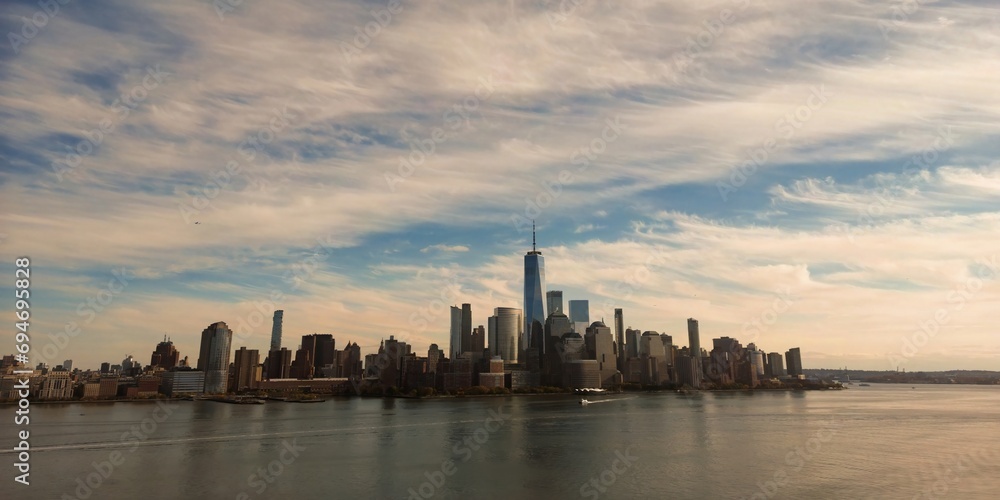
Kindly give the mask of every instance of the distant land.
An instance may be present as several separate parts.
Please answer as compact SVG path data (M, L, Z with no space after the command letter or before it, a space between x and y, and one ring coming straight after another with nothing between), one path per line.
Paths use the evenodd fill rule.
M925 371L893 371L853 370L820 368L821 369L802 369L807 376L814 376L823 380L837 379L844 383L848 378L853 381L884 383L933 384L961 384L1000 385L1000 372L996 371L972 370L957 370L933 372Z

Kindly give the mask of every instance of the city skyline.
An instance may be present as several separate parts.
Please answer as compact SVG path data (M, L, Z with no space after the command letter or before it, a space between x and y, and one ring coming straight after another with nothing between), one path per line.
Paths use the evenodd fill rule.
M285 310L281 331L287 338L328 331L371 352L390 334L419 346L449 348L449 306L469 303L479 326L497 306L523 309L523 255L531 246L531 220L543 239L546 287L589 302L590 319L612 325L615 309L624 308L627 325L683 336L683 318L698 317L703 335L755 338L761 345L799 346L810 365L917 370L1000 369L1000 338L995 331L1000 252L994 240L1000 179L998 71L992 71L1000 41L1000 10L939 1L898 20L889 5L867 3L804 5L761 1L636 6L625 10L586 1L565 12L558 4L489 3L454 9L443 3L384 5L284 3L280 8L245 3L221 15L208 4L122 4L100 1L67 4L25 44L3 49L0 87L7 113L0 144L0 271L12 277L14 255L32 258L32 364L57 333L72 331L48 362L91 367L136 350L135 331L168 336L192 358L203 326L225 320L237 344L265 351L273 330L273 310ZM39 11L36 3L13 3L0 22L12 34Z

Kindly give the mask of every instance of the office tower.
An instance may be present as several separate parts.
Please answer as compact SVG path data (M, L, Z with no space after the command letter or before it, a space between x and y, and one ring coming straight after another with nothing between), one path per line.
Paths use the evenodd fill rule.
M704 374L702 363L699 328L697 319L688 318L689 351L689 355L691 359L691 365L693 373L691 385L696 388L700 388L701 386Z
M524 302L522 335L530 335L533 330L532 326L536 321L538 324L538 331L542 331L546 317L545 308L545 283L544 260L540 251L536 250L534 225L533 223L532 246L532 251L526 253L524 260ZM530 345L529 339L523 337L520 341L525 349Z
M224 393L227 387L230 356L230 348L232 337L232 332L224 322L217 322L210 325L202 332L197 369L205 372L205 385L204 392L210 394Z
M342 361L339 367L339 377L352 378L362 377L362 358L360 352L360 346L356 343L349 342L346 346L342 354Z
M522 334L523 317L520 309L504 307L497 307L494 311L494 317L490 319L495 325L495 338L496 346L491 345L491 354L495 356L500 356L506 363L517 363L519 358L519 340Z
M546 292L547 304L547 316L556 313L564 313L563 308L563 292L559 290L554 290Z
M451 314L449 358L452 359L456 359L463 351L461 331L462 321L462 310L456 306L451 306L450 310Z
M290 378L290 374L292 359L292 352L286 348L269 350L265 371L268 379L283 379Z
M290 378L305 380L312 379L314 375L314 366L310 350L303 348L301 348L295 351L295 357L290 368Z
M641 331L637 329L627 328L625 332L626 359L637 358L639 355L639 348L641 337Z
M277 350L281 348L283 316L283 310L276 310L273 315L273 320L270 347L271 351Z
M242 347L234 353L233 365L234 371L232 380L232 384L230 388L231 392L238 392L248 390L256 389L257 383L255 372L259 364L259 351L255 349L249 350L244 347Z
M442 357L442 352L439 348L437 344L431 344L429 348L427 357L428 361L428 371L436 374L437 370L438 364Z
M774 377L780 377L785 375L785 373L782 355L777 352L767 353L769 373L767 375Z
M486 333L484 325L479 325L477 328L473 329L472 334L471 352L481 356L486 346Z
M595 359L598 363L598 370L600 379L600 383L599 387L609 388L615 385L615 374L617 371L617 362L613 348L613 337L610 328L606 326L603 322L595 321L586 329L586 333L584 339L590 359Z
M68 371L72 371L72 367L73 361L69 359L68 359L63 362L63 368Z
M491 357L498 356L496 332L496 316L490 316L487 323L488 327L487 334L487 346L490 350Z
M626 358L625 347L623 312L623 308L616 308L614 311L614 317L615 335L617 351L617 368L624 373L624 367Z
M471 304L465 303L461 307L461 352L470 352L474 351L472 344L472 321Z
M333 367L334 361L335 341L331 334L312 334L302 336L302 341L301 348L309 352L309 357L313 364L313 376L323 376L324 369Z
M802 369L802 364L800 352L800 349L796 347L788 350L785 354L785 360L787 367L787 374L790 376L796 377L803 374Z
M576 331L585 333L586 329L590 324L589 309L589 300L568 300L569 318L574 324Z
M765 361L764 363L765 353L760 350L749 350L750 356L750 360L755 372L758 377L763 377L765 374Z
M164 340L157 345L151 356L151 360L150 365L154 368L159 367L168 370L178 364L179 358L179 353L176 349L171 341L164 335Z
M543 385L556 386L562 386L563 365L566 358L566 354L563 343L563 336L574 331L571 323L566 315L560 312L550 313L546 320L544 332L546 347L543 371Z

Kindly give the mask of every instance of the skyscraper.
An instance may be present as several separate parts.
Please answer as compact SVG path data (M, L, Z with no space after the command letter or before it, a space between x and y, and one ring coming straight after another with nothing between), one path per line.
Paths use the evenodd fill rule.
M331 334L313 334L302 336L302 349L309 351L309 358L313 364L313 372L314 376L319 377L325 376L322 369L333 367L334 361L335 341Z
M292 352L286 348L269 350L265 371L268 379L282 379L290 377L290 371L292 360Z
M471 304L465 303L461 307L461 352L469 352L473 351L472 340L472 321Z
M150 364L153 368L158 367L168 370L177 365L179 358L179 354L171 341L164 335L164 340L158 344L152 354Z
M273 321L270 346L270 351L279 350L281 347L282 328L283 318L283 310L275 310L273 317Z
M517 363L519 358L519 340L522 334L523 317L521 309L502 307L496 307L494 314L494 318L490 319L495 323L495 338L496 346L490 345L492 355L501 357L505 362L512 363Z
M225 393L227 388L232 332L224 322L217 322L208 326L202 333L197 369L205 372L205 385L204 392L210 394Z
M233 366L234 370L231 391L236 392L257 388L257 382L255 375L255 371L259 365L259 351L255 349L249 350L242 346L240 349L235 351L234 355Z
M534 322L538 322L537 331L541 332L546 319L545 306L545 285L544 260L540 252L536 250L534 225L533 223L532 250L525 255L524 260L524 310L522 335L528 335L533 331L532 326ZM521 341L524 349L531 345L529 339L523 337Z
M787 366L787 375L795 377L803 374L802 369L802 365L800 349L797 347L788 350L785 355L785 362Z
M688 318L689 352L691 360L691 366L693 371L692 382L692 386L696 388L700 387L703 379L704 373L701 354L699 326L697 320L692 318Z
M448 357L453 360L457 358L463 351L461 330L462 324L462 310L456 306L451 306L450 310L451 314L450 337L450 344L448 353Z
M586 329L590 325L589 308L589 300L568 300L569 318L574 324L576 331L581 333L585 333Z
M767 366L769 369L768 375L772 377L780 377L785 375L783 359L782 355L777 352L767 353Z
M563 313L563 292L559 290L546 291L547 305L547 316L556 313Z
M623 310L617 307L614 311L614 316L615 336L617 351L617 366L618 370L624 373L625 369L625 362L626 358L625 353L625 342L624 331Z

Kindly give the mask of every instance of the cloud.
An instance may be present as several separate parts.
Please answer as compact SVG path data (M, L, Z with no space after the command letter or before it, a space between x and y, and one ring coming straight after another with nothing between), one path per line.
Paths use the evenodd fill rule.
M434 244L421 249L421 253L427 253L431 251L444 252L467 252L470 250L468 246L460 245L456 245Z
M768 331L769 344L857 357L875 365L925 311L948 305L947 295L976 276L977 262L997 251L988 236L997 225L997 135L1000 129L998 8L952 2L924 4L902 21L884 4L824 1L803 4L763 1L616 6L590 1L565 14L550 4L498 3L455 6L444 2L406 3L375 36L358 37L373 20L370 7L348 2L243 3L220 18L210 4L95 2L64 9L24 47L0 53L0 224L4 247L33 258L48 277L39 327L54 329L79 319L75 306L101 289L113 268L131 268L138 278L86 329L89 341L71 349L83 365L96 365L108 351L141 352L143 324L156 323L190 346L208 322L249 317L255 304L280 291L290 326L306 331L331 331L373 346L386 331L411 331L420 350L447 329L435 304L470 301L478 312L521 303L523 235L510 220L515 216L538 220L545 231L547 280L577 297L622 302L635 325L674 332L689 315L702 318L708 334L742 335L743 322L760 314L777 286L790 286L803 295L794 312ZM952 333L995 350L983 308L995 293L986 284L948 324ZM462 261L435 267L411 250L461 254ZM916 364L963 363L930 345ZM443 278L462 282L462 298L441 296ZM142 84L157 65L167 74L156 88ZM35 12L25 4L3 19L7 25ZM80 162L59 178L52 165L76 160ZM266 345L267 325L252 328L259 347ZM427 331L413 331L410 313L425 318ZM719 196L719 182L736 182L726 201ZM484 241L475 250L438 241ZM813 110L818 88L829 100ZM718 29L723 7L734 15ZM613 140L608 121L621 123Z

